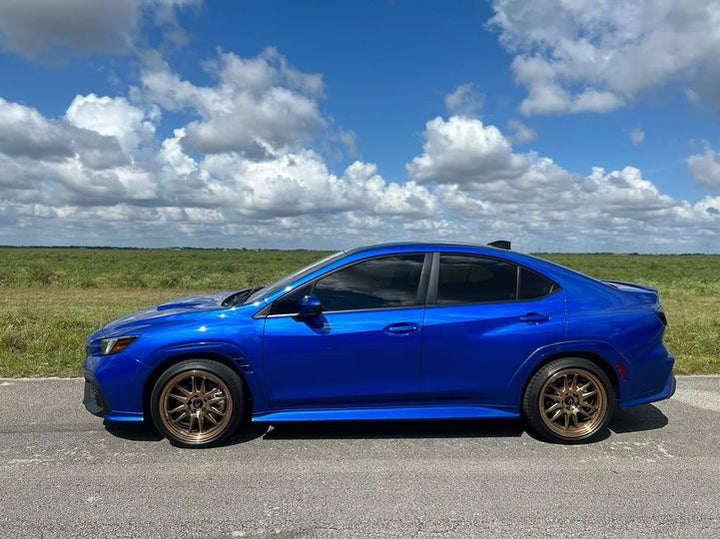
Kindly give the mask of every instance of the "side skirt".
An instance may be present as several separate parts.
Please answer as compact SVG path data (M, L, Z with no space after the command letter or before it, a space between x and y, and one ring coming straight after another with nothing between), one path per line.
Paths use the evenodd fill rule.
M269 423L303 421L350 421L357 420L361 421L372 420L417 420L507 418L520 418L519 409L482 406L462 405L464 406L427 406L405 407L368 408L297 410L274 411L255 414L251 420L256 423Z

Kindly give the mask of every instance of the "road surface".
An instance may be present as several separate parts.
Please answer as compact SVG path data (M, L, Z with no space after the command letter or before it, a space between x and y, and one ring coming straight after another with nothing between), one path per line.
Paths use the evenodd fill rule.
M173 447L148 428L107 428L83 409L81 379L0 380L0 536L91 537L103 536L299 537L487 535L628 536L720 536L720 377L682 377L674 399L618 413L605 440L586 446L551 445L528 436L520 422L301 424L254 430L228 446L207 450L181 450Z

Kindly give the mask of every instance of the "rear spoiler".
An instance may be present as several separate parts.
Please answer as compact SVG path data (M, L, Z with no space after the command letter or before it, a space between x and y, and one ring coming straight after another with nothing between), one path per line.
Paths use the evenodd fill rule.
M489 243L486 245L493 247L506 250L511 250L511 242L507 240L498 240Z

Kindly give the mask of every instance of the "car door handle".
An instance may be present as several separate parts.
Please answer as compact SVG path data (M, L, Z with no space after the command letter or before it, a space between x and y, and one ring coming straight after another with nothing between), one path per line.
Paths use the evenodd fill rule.
M519 317L521 321L529 323L539 323L548 321L550 318L548 315L540 313L535 312L531 312L526 314Z
M419 328L418 324L414 323L399 323L391 324L385 327L384 331L388 334L406 334L416 332Z

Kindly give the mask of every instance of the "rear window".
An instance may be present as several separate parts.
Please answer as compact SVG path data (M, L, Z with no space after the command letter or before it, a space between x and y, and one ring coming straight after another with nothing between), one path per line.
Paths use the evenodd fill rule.
M437 304L441 305L471 303L476 303L512 300L516 299L517 273L517 266L511 263L489 258L464 255L441 255L440 262L437 296Z

